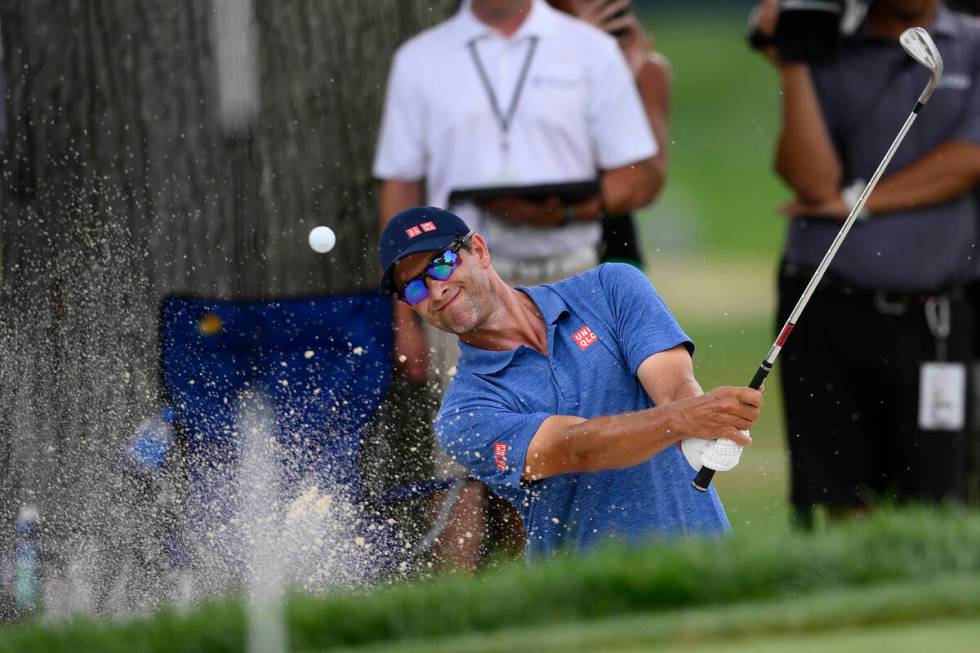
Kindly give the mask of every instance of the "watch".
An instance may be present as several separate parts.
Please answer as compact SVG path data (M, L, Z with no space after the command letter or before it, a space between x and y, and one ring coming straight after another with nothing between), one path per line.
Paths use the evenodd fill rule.
M841 190L841 196L847 206L849 211L853 210L864 190L866 186L865 180L861 179L857 179ZM863 206L861 213L856 217L855 221L859 222L868 221L871 217L871 213Z

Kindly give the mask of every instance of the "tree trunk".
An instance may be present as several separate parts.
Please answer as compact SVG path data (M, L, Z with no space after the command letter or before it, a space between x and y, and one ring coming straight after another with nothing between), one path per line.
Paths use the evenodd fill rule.
M377 277L375 188L370 172L386 75L394 49L409 36L449 15L453 0L419 3L400 0L294 0L254 3L259 110L247 128L230 131L220 121L212 3L203 1L3 0L0 16L7 86L7 140L3 149L0 306L0 508L8 521L19 503L35 502L48 526L111 524L119 490L119 451L137 424L158 406L156 321L160 299L171 292L227 299L312 295L374 287ZM332 226L338 245L327 256L313 253L305 238L316 224Z

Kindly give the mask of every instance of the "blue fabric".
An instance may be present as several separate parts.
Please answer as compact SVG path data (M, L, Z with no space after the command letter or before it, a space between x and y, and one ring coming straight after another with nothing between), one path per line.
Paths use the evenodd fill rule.
M173 410L165 406L158 415L145 421L140 427L127 448L127 454L130 460L142 468L149 471L159 471L164 468L173 446Z
M653 404L635 375L641 363L651 355L684 344L693 354L693 345L642 272L628 265L612 263L557 284L523 289L536 303L548 328L548 357L526 346L499 353L462 344L457 374L448 388L436 425L437 436L445 451L519 510L528 533L527 556L533 558L564 548L586 549L608 536L636 542L652 537L690 533L715 534L729 530L727 518L714 488L702 494L689 486L694 472L678 448L670 447L643 463L627 469L556 476L531 483L520 482L528 445L545 418L558 414L592 418L649 409Z
M184 529L180 537L174 536L169 549L176 565L189 560L188 543L196 541L236 573L244 573L248 555L240 528L227 528L242 500L240 470L241 441L236 420L242 393L260 393L273 413L269 422L279 446L280 497L293 498L315 483L321 493L340 497L344 505L365 508L359 461L362 435L385 397L390 380L391 300L376 291L305 299L229 302L171 296L163 302L160 324L161 375L167 402L173 408L173 422L184 443L188 481L184 506ZM366 574L381 571L398 556L392 527L377 523L366 513L346 524L348 540L361 536L371 547L373 569L358 569Z
M277 436L289 463L288 472L296 477L313 475L329 486L344 485L356 497L361 493L358 457L363 429L370 423L384 397L390 377L391 301L376 291L316 298L275 301L225 302L194 298L170 297L163 304L160 330L161 364L164 388L178 427L186 435L192 475L208 458L219 457L226 463L235 459L238 442L235 426L238 394L244 390L263 391L275 410Z

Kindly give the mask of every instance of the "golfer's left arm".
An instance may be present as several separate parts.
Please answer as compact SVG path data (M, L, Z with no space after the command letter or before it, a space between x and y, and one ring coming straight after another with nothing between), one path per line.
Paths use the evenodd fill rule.
M649 397L659 406L684 398L701 395L703 391L695 377L690 353L684 345L680 345L650 356L641 363L637 370L637 377Z
M671 349L650 356L638 367L637 376L649 397L659 406L678 400L703 394L703 390L695 378L691 355L685 346L679 345ZM678 442L674 445L680 447L682 443Z

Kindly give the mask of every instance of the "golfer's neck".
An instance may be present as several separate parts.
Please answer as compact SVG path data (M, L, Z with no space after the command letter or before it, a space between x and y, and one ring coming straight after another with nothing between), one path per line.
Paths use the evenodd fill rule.
M897 41L902 33L908 28L917 26L926 27L932 24L936 17L938 10L938 2L929 2L919 15L902 15L892 10L883 3L874 4L869 12L868 19L872 33L880 37Z
M508 37L514 34L519 28L531 10L532 0L473 0L471 6L474 15L482 22L496 29Z
M530 297L503 284L504 291L497 295L501 299L488 318L479 328L460 336L461 341L475 347L495 351L508 351L517 349L522 345L529 347L547 356L547 330L543 319Z

